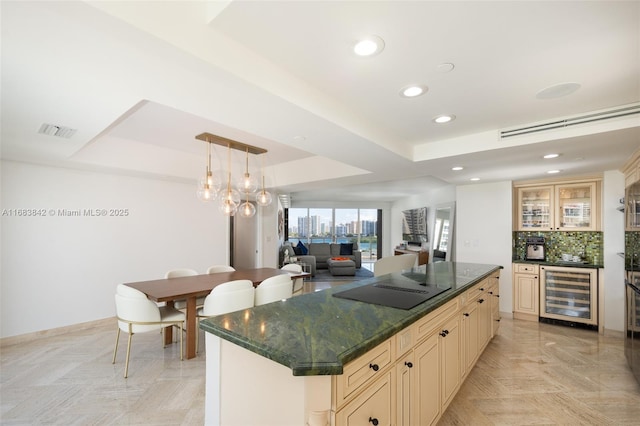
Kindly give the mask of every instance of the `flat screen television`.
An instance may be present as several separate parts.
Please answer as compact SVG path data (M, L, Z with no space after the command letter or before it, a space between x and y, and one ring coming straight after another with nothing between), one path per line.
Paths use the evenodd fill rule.
M428 242L427 221L427 207L418 208L402 211L402 239L411 245L421 245L426 242Z

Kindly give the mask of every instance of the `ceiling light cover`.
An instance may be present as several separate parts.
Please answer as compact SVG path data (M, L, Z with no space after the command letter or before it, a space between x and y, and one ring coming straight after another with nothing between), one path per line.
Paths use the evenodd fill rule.
M455 171L459 171L464 169L464 167L460 166L456 166L452 167L452 170Z
M560 170L550 170L546 172L549 174L553 174L560 173Z
M551 153L543 156L544 159L551 159L556 158L560 155L556 153Z
M434 118L433 121L438 124L443 124L448 123L456 119L455 115L441 115Z
M469 179L472 181L478 181L481 179L477 177L474 177Z
M568 82L566 83L561 83L553 85L543 89L536 94L536 99L553 99L563 97L571 94L578 90L582 86L578 83L572 82Z
M413 98L424 94L428 91L428 87L424 85L412 85L404 87L399 94L403 97L409 98Z
M358 56L367 57L373 56L379 54L384 49L385 45L384 41L379 37L375 35L371 35L359 41L355 44L353 49L354 53Z

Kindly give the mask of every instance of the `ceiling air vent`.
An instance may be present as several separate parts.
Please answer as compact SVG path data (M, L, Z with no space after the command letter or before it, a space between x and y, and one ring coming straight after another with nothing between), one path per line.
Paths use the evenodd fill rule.
M44 123L40 128L38 132L39 133L51 136L56 136L65 138L70 139L77 131L77 129L73 129L68 127L55 125Z
M501 139L505 139L510 137L569 127L621 117L640 114L640 104L616 108L604 111L586 114L569 118L553 120L549 122L536 124L508 130L501 131L500 134Z

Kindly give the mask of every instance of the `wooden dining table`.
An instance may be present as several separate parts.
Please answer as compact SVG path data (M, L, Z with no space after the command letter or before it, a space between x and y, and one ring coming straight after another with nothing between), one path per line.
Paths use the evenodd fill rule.
M282 274L288 274L293 279L308 276L310 273L300 273L272 268L257 268L191 276L159 279L149 281L133 282L124 284L143 292L151 300L158 302L164 302L169 306L173 306L175 300L186 300L186 358L190 359L196 357L196 333L198 332L196 324L196 298L207 296L214 287L229 281L246 279L253 282L255 288L265 279ZM166 327L165 332L165 344L171 343L173 338L172 333L172 327Z

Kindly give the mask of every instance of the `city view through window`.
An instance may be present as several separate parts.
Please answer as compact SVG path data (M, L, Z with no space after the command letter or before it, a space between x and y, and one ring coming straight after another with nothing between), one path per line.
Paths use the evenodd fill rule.
M362 251L362 260L375 260L377 256L377 234L376 236L378 211L374 209L352 209L288 208L288 240L295 244L301 241L305 244L313 242L356 243L358 248Z

